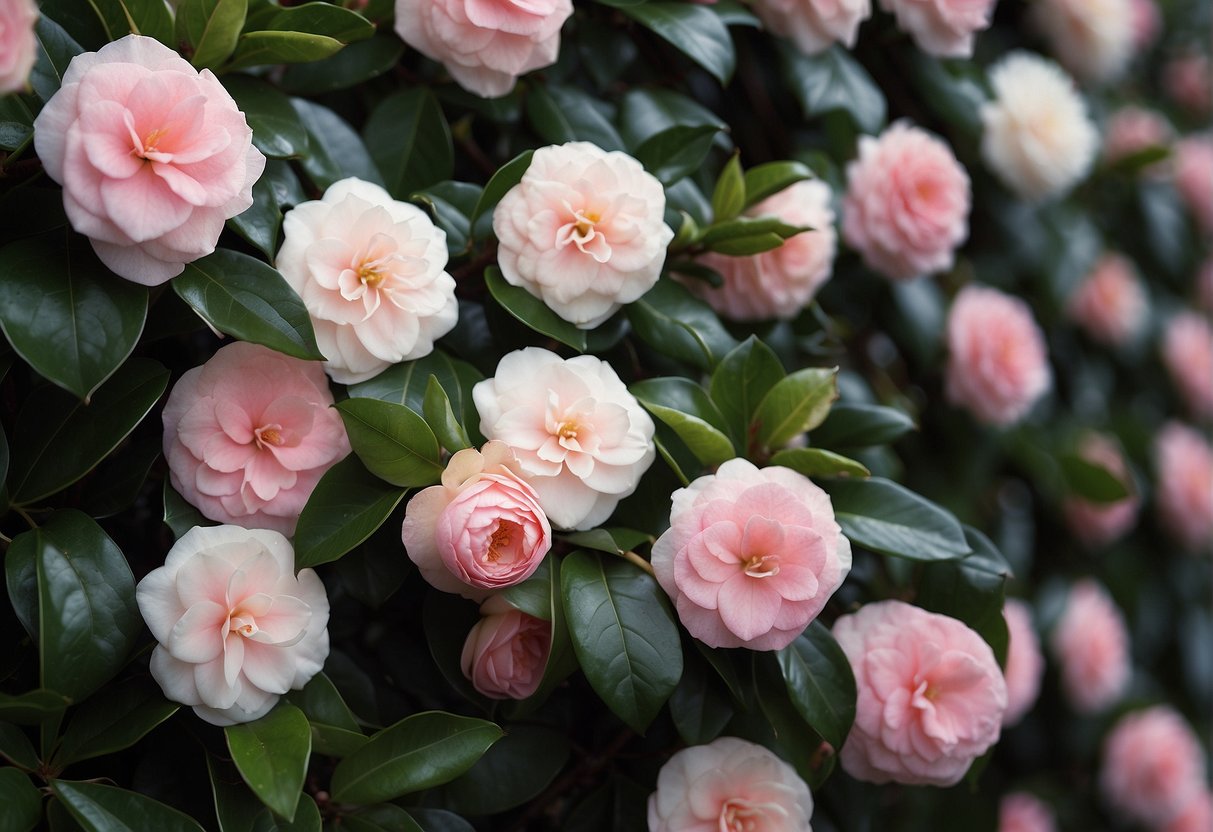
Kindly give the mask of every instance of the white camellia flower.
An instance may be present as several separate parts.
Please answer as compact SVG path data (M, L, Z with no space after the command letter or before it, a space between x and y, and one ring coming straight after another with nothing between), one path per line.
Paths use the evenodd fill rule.
M1133 56L1135 45L1134 13L1132 0L1034 0L1030 14L1034 24L1050 43L1052 52L1064 66L1085 82L1103 83L1115 80L1123 74Z
M588 142L574 142L537 149L522 180L501 199L493 214L493 229L499 241L498 259L503 276L512 285L521 287L540 299L560 317L586 330L602 323L624 304L637 300L653 286L660 275L673 231L664 223L665 193L659 181L645 170L637 160L619 151L607 152Z
M480 430L486 438L501 440L513 448L523 472L539 497L539 502L552 525L567 529L588 529L605 521L621 499L631 494L655 457L654 423L607 363L588 354L565 360L548 350L531 347L504 355L493 377L475 384L472 397L481 418Z
M368 379L393 364L423 357L432 351L434 341L454 328L458 313L454 279L444 271L448 258L445 236L418 207L395 200L382 187L353 177L331 184L321 200L301 203L285 215L283 225L285 239L274 264L303 300L312 319L318 346L326 359L326 371L338 383L354 383Z

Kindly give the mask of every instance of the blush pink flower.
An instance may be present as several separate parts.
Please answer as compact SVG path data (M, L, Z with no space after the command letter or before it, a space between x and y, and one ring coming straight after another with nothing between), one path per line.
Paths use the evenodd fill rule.
M1113 600L1101 586L1092 579L1084 578L1075 583L1069 593L1064 610L1051 636L1051 645L1060 670L1063 690L1072 708L1079 713L1094 713L1104 710L1120 698L1130 678L1128 636L1123 616Z
M551 547L551 529L535 492L520 475L521 467L512 450L502 441L490 441L479 451L464 448L452 456L443 472L441 484L422 490L408 502L401 534L407 553L431 586L479 601L495 590L522 582L536 570Z
M803 54L812 55L829 49L836 42L849 47L854 46L860 24L871 16L871 0L753 0L752 7L769 32L790 39Z
M293 534L300 512L324 472L350 452L347 435L320 364L289 357L252 343L236 342L223 347L201 367L186 371L171 391L163 412L164 448L173 487L208 519Z
M1107 253L1099 259L1071 296L1067 304L1067 315L1093 339L1108 346L1122 346L1134 340L1141 332L1148 319L1148 300L1135 266L1128 258L1116 253Z
M990 647L977 633L958 620L893 600L868 604L836 621L832 632L851 663L858 691L855 721L840 754L841 765L850 776L867 782L949 786L959 782L973 761L998 741L1008 695L1003 675Z
M193 707L197 715L211 724L228 725L256 720L272 708L282 693L303 687L322 667L330 649L327 628L329 605L323 584L311 568L295 571L295 554L288 540L277 532L226 525L190 529L169 551L165 564L149 573L135 588L140 611L157 642L149 669L168 699Z
M945 142L904 121L893 124L878 138L860 136L858 158L847 166L848 185L843 205L843 235L846 243L859 252L869 267L893 279L907 279L952 268L955 249L967 239L970 204L970 182L967 174Z
M1051 375L1043 335L1024 301L988 287L968 285L959 292L952 305L947 322L948 362L946 372L947 397L951 403L967 408L980 422L1005 427L1020 420L1051 385Z
M1163 86L1171 99L1192 113L1197 114L1206 114L1213 105L1213 69L1208 55L1194 51L1188 51L1171 59L1163 68Z
M523 474L539 496L539 502L552 525L566 529L589 529L606 521L620 500L632 493L655 458L654 423L607 362L586 354L566 360L547 350L531 347L504 355L494 376L473 386L473 399L481 420L480 429L485 438L501 440L514 450Z
M1119 109L1107 120L1103 145L1103 160L1111 164L1151 148L1169 148L1174 138L1174 130L1164 117L1153 110L1131 105ZM1168 166L1164 162L1155 162L1143 170L1154 175L1164 174Z
M288 211L283 220L284 240L274 264L307 305L321 353L326 357L326 370L335 381L348 384L366 380L393 364L420 358L432 352L434 341L454 328L458 313L454 279L444 270L448 259L445 234L418 207L393 199L382 187L351 177L330 185L321 200L305 202Z
M1040 642L1033 624L1031 608L1024 602L1009 597L1005 603L1003 613L1008 629L1009 639L1004 675L1007 691L1007 706L1002 723L1004 727L1016 724L1035 704L1039 694L1044 667L1044 661L1041 653Z
M526 699L535 693L541 683L551 649L552 631L551 623L530 615L511 606L500 596L492 596L481 605L481 619L468 634L461 656L461 670L481 695L495 699Z
M395 31L406 43L428 57L442 64L460 86L482 97L499 97L511 92L519 75L554 64L559 51L561 27L573 11L571 0L395 0Z
M1084 82L1100 84L1116 80L1124 73L1135 51L1136 21L1132 0L1041 0L1032 5L1030 13L1034 23L1049 42L1054 56Z
M998 832L1056 832L1056 821L1053 813L1047 805L1028 792L1012 792L1004 796L1000 802Z
M1063 511L1068 527L1088 548L1098 548L1118 540L1135 526L1140 506L1140 498L1136 491L1121 449L1115 441L1103 435L1092 433L1085 436L1079 447L1078 453L1081 458L1105 469L1125 485L1129 495L1113 502L1096 503L1075 496L1067 497L1063 503Z
M975 33L989 27L993 10L997 0L881 0L881 8L896 16L899 28L910 34L919 48L926 53L942 57L972 57Z
M1213 237L1213 135L1198 135L1181 139L1175 146L1174 166L1176 188L1186 204L1201 234Z
M741 321L793 318L800 313L830 276L836 249L836 237L829 185L817 179L797 183L755 205L746 212L746 216L775 216L787 224L812 228L786 240L777 248L753 256L735 257L709 252L698 259L700 263L717 271L725 282L715 289L702 281L685 281L694 293L705 300L723 317Z
M1213 447L1203 435L1179 422L1168 422L1160 431L1155 444L1156 485L1157 508L1163 524L1184 547L1190 550L1208 549L1213 542Z
M1213 327L1205 317L1195 311L1185 310L1173 316L1165 328L1162 347L1162 359L1172 379L1190 410L1198 417L1204 419L1213 419Z
M1109 806L1135 820L1156 828L1176 818L1189 801L1197 798L1206 788L1204 755L1198 739L1184 718L1170 706L1160 705L1131 713L1121 718L1105 740L1100 778L1101 789Z
M88 237L101 260L119 276L147 285L157 285L182 272L185 264L213 252L225 221L252 205L251 189L265 167L265 157L251 145L252 131L231 97L210 70L197 71L176 53L150 37L129 35L94 52L74 56L63 77L62 85L34 121L34 144L48 175L63 186L64 207L73 228Z
M711 647L746 647L752 650L775 650L787 646L815 619L849 572L852 559L850 545L835 520L829 495L803 475L783 467L758 468L742 458L725 461L714 474L705 475L673 493L670 526L653 545L651 559L658 582L674 602L678 615L690 634Z
M23 91L27 88L29 76L37 57L37 42L34 29L40 12L34 0L4 0L0 5L0 95Z
M655 791L648 800L648 830L653 832L808 832L813 811L813 801L809 788L792 767L762 746L734 737L720 737L711 743L683 749L672 756L660 770Z
M1206 790L1187 800L1177 814L1161 828L1161 832L1207 832L1213 828L1213 792Z
M498 260L504 279L537 297L562 318L585 330L600 325L624 304L637 300L658 281L673 232L664 222L665 198L664 187L633 158L619 151L607 152L585 141L537 149L522 180L503 197L493 212L493 229L499 241Z

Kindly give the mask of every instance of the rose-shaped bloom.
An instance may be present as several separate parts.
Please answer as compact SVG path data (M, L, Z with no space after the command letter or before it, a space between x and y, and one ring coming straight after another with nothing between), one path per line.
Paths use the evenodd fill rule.
M1213 69L1210 65L1209 56L1198 52L1190 51L1173 58L1163 68L1163 87L1172 100L1194 114L1205 114L1213 104Z
M1129 495L1116 501L1098 503L1072 496L1063 501L1063 511L1068 527L1088 548L1098 548L1119 539L1135 526L1140 505L1140 497L1136 492L1121 450L1116 442L1105 436L1093 433L1086 435L1077 450L1081 458L1104 469L1124 484Z
M1213 136L1201 135L1188 137L1176 143L1174 165L1176 187L1187 206L1201 233L1207 236L1213 235Z
M585 330L601 324L625 303L630 303L646 293L659 277L673 232L664 222L665 194L660 182L631 157L619 151L608 152L584 141L537 149L522 180L503 197L493 212L493 229L499 241L498 260L504 279L537 297L562 318Z
M497 367L495 376L475 384L472 397L481 419L480 429L485 438L502 440L515 451L522 471L539 496L540 504L552 525L566 529L588 529L605 522L620 500L631 494L655 458L654 423L607 362L586 354L566 360L547 350L531 347L504 355Z
M705 475L673 493L670 527L653 545L651 559L658 582L675 603L679 617L691 635L712 647L746 647L753 650L774 650L787 646L815 619L851 569L851 547L836 523L829 495L803 475L782 467L759 468L737 457L722 464L715 474Z
M1151 148L1169 147L1174 138L1174 131L1165 118L1155 111L1135 106L1125 106L1116 111L1107 121L1103 146L1103 160L1111 164ZM1157 162L1144 169L1152 174L1163 174L1167 167L1165 162Z
M746 212L747 216L775 216L787 224L812 228L785 240L780 246L765 252L747 257L732 257L716 253L708 253L699 258L699 262L717 271L723 278L724 284L716 289L699 280L685 282L696 294L707 301L721 316L734 320L790 319L799 314L830 276L836 249L836 237L829 185L817 179L797 183L755 205Z
M1135 50L1135 21L1132 0L1038 0L1032 4L1030 13L1034 23L1049 42L1053 53L1072 73L1085 82L1102 83L1113 81L1124 73Z
M899 28L910 34L919 48L926 53L943 57L972 57L975 33L988 28L996 0L881 0L881 8L896 16Z
M572 12L572 0L395 0L395 31L406 43L431 59L442 63L457 83L467 90L483 97L499 97L511 92L519 75L554 64L559 51L561 27Z
M445 236L418 207L393 199L382 187L351 177L330 185L322 200L304 202L286 213L283 221L284 241L274 264L307 305L321 353L326 357L326 370L335 381L348 384L366 380L391 365L423 357L432 351L434 341L454 328L458 311L453 278L444 271L448 258Z
M1005 795L1000 802L998 832L1056 832L1056 823L1054 815L1048 806L1028 792L1013 792Z
M855 722L840 753L842 767L852 776L862 781L949 786L961 780L971 763L998 740L1008 697L1003 675L989 645L974 631L960 621L894 600L866 605L836 621L832 632L852 665L858 692Z
M322 667L330 649L327 628L329 606L324 586L312 568L295 572L295 554L288 540L277 532L226 525L215 527L195 527L180 538L168 552L165 565L150 572L135 588L138 607L158 644L151 655L150 671L168 699L193 707L196 714L211 724L228 725L255 720L269 711L286 691L302 688Z
M1157 827L1176 817L1189 801L1195 799L1205 788L1205 760L1199 741L1185 719L1170 706L1160 705L1131 713L1121 718L1105 740L1100 778L1101 789L1108 804L1116 810L1141 823Z
M407 504L401 535L407 552L426 580L436 588L479 601L494 590L520 583L534 573L551 547L551 529L535 492L520 475L521 468L511 449L503 442L490 441L479 451L465 448L452 455L442 476L442 483L419 492Z
M871 16L871 0L753 0L752 7L769 32L791 39L798 49L805 54L812 55L828 49L836 42L852 47L855 43L860 23Z
M551 648L552 624L510 606L501 596L492 596L481 605L481 619L468 634L461 655L461 670L481 695L496 699L524 699L534 694L542 680Z
M1008 628L1009 640L1004 674L1007 690L1007 708L1003 717L1003 726L1015 725L1034 706L1039 694L1044 667L1039 638L1033 625L1031 608L1025 603L1016 599L1008 598L1005 603L1003 614Z
M1213 419L1213 327L1205 317L1195 311L1185 310L1175 315L1165 328L1162 347L1162 359L1172 379L1191 411L1200 418Z
M1031 53L1017 52L1002 59L988 74L995 99L981 106L980 112L983 124L982 155L987 165L1008 188L1027 199L1041 200L1065 193L1087 174L1098 149L1099 137L1087 113L1085 104L1069 77L1053 63Z
M1121 695L1130 679L1128 636L1123 616L1113 600L1101 586L1092 579L1084 578L1075 583L1069 593L1064 610L1051 636L1051 645L1059 666L1063 689L1071 706L1080 713L1095 713L1113 704Z
M22 91L26 88L29 76L37 55L37 41L33 30L40 11L33 0L4 0L0 5L0 95Z
M1131 11L1133 35L1133 46L1136 53L1142 53L1151 46L1157 39L1162 30L1162 18L1158 5L1152 0L1131 0Z
M848 245L857 250L870 268L894 279L904 279L950 269L954 261L954 251L967 238L970 203L970 182L967 174L945 142L904 121L893 124L878 138L860 136L858 158L847 166L848 185L843 207L843 236Z
M230 95L208 69L200 73L175 52L150 37L129 35L94 52L75 56L64 74L61 87L35 119L34 145L48 175L63 186L64 207L73 228L88 237L101 260L118 275L145 285L157 285L182 272L185 264L213 252L225 221L252 205L251 189L265 167L265 157L251 145L252 131Z
M1169 422L1160 432L1155 446L1158 512L1164 525L1185 548L1192 550L1207 548L1213 543L1213 446L1198 432L1177 422Z
M1148 300L1132 261L1120 254L1108 253L1099 259L1071 296L1067 305L1067 316L1082 328L1092 339L1109 346L1120 346L1132 341L1141 331L1148 318Z
M959 292L954 301L947 322L948 359L946 383L948 400L970 410L978 420L991 425L1006 426L1018 421L1050 387L1051 377L1043 335L1024 301L988 287L968 285Z
M1206 790L1187 800L1184 805L1174 817L1162 828L1162 832L1207 832L1213 828L1213 792Z
M813 806L810 790L794 769L764 747L735 737L721 737L709 744L689 747L675 753L659 771L656 790L648 800L648 830L652 832L809 832Z
M350 452L350 444L320 364L286 356L252 343L236 342L223 347L201 367L188 370L172 388L163 412L164 448L172 486L208 519L293 534L300 512L324 472Z

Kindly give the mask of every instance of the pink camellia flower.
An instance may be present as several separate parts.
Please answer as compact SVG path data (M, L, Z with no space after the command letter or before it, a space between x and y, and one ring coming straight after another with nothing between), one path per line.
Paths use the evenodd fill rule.
M1191 411L1197 416L1204 419L1213 419L1213 327L1205 317L1195 311L1184 310L1173 317L1165 328L1162 347L1162 359L1171 377Z
M1129 657L1128 636L1123 616L1113 600L1101 586L1092 579L1084 578L1076 582L1071 589L1063 612L1051 636L1051 645L1059 666L1063 689L1071 706L1080 713L1095 713L1107 708L1121 696L1129 680Z
M27 88L29 76L37 57L37 41L33 31L40 12L34 0L4 0L0 5L0 95L19 92Z
M1116 253L1107 253L1099 259L1071 296L1067 304L1067 315L1093 339L1108 346L1121 346L1132 341L1142 330L1148 319L1148 300L1135 266L1128 258Z
M1008 628L1009 638L1006 664L1004 673L1007 690L1007 706L1002 723L1004 727L1016 724L1035 704L1039 694L1044 667L1039 638L1033 625L1031 608L1024 602L1009 597L1005 603L1003 613Z
M623 384L610 364L588 354L565 360L548 350L532 347L506 354L498 364L495 376L475 384L472 396L481 419L480 428L485 438L502 440L514 450L523 474L539 496L539 502L552 525L566 529L588 529L605 522L620 500L631 494L656 456L653 421Z
M1184 547L1191 550L1207 549L1213 542L1213 447L1200 433L1178 422L1168 422L1160 431L1155 446L1157 494L1157 507L1163 524Z
M481 605L481 619L468 634L461 656L461 670L481 695L496 699L525 699L534 694L542 680L551 648L552 624L511 607L501 596L492 596Z
M962 288L954 300L947 322L949 356L946 373L947 398L953 403L968 408L978 420L991 425L1006 426L1018 421L1050 387L1051 377L1043 335L1024 301L994 289L971 284Z
M1103 435L1091 433L1083 438L1078 450L1080 457L1105 469L1123 483L1128 491L1128 496L1112 502L1096 503L1075 496L1067 497L1063 503L1063 511L1068 527L1088 548L1096 548L1112 543L1132 529L1136 523L1141 498L1136 492L1121 450L1115 441Z
M559 53L561 28L574 9L570 0L395 0L395 31L408 44L433 60L441 62L460 86L482 97L503 96L512 90L519 75L554 64Z
M48 175L63 186L64 207L73 228L88 237L101 260L118 275L145 285L157 285L182 272L185 264L213 252L225 221L252 205L251 189L265 167L265 157L251 145L252 131L231 97L210 70L197 71L175 52L151 38L131 34L96 51L75 56L64 74L61 87L35 119L34 145Z
M688 286L722 316L734 320L791 319L800 313L830 276L836 249L836 237L830 187L817 179L797 183L755 205L746 212L746 216L775 216L785 223L814 229L788 238L777 248L753 256L733 257L711 252L699 257L699 262L719 272L725 282L715 289L701 280L685 281Z
M802 54L813 55L828 49L836 42L849 47L854 46L860 24L871 16L871 0L753 0L752 8L769 32L791 39Z
M534 491L521 476L521 467L511 448L501 441L490 441L479 451L465 448L452 455L442 476L442 483L419 492L408 502L402 528L402 537L408 556L416 563L423 577L436 588L480 601L494 590L520 583L536 570L551 547L551 528Z
M323 473L351 451L347 435L320 364L289 357L252 343L236 342L223 347L201 367L186 371L171 391L163 411L164 449L172 486L208 519L293 534L300 512Z
M945 142L901 120L887 129L879 138L860 136L858 158L847 166L848 185L843 205L843 234L845 241L862 255L866 265L890 278L905 279L952 268L955 249L967 238L970 203L969 177Z
M1013 792L1005 795L1000 802L998 832L1056 832L1056 823L1054 815L1048 806L1033 795L1026 792Z
M703 476L673 493L670 527L653 545L651 559L657 580L674 602L682 623L691 635L712 647L746 647L752 650L775 650L787 646L815 619L849 572L852 559L850 545L835 520L829 496L805 476L784 467L757 468L745 459L735 458L723 463L715 473Z
M369 182L350 177L330 185L322 200L304 202L286 213L283 221L284 241L274 264L307 305L321 353L326 357L326 370L335 381L348 384L366 380L392 365L429 355L435 340L454 328L458 312L454 280L444 269L448 259L446 236L417 206L394 200L386 190Z
M708 744L686 748L673 755L659 771L656 790L648 800L648 830L654 832L809 832L813 806L810 790L794 769L764 747L738 738L725 736Z
M1206 236L1213 236L1213 135L1198 135L1181 139L1175 146L1174 166L1176 187L1187 206L1200 232Z
M150 572L136 587L136 603L158 644L151 655L150 671L168 699L193 707L197 715L211 724L228 725L256 720L273 708L281 694L303 687L322 667L330 649L327 628L329 605L323 584L310 567L295 572L295 555L289 541L276 531L227 526L192 528L171 547L164 565Z
M562 318L586 330L601 324L624 304L637 300L657 282L673 232L664 222L665 194L660 182L631 157L619 151L608 152L584 141L537 149L522 180L503 197L493 212L493 229L499 241L498 260L504 279L537 297Z
M1198 739L1184 718L1170 706L1158 705L1128 714L1119 720L1105 740L1100 778L1100 784L1105 799L1112 808L1141 823L1157 828L1177 817L1189 801L1197 798L1206 788L1204 755Z
M1151 46L1157 39L1162 30L1162 17L1158 6L1154 0L1131 0L1133 39L1133 46L1136 53L1142 53Z
M988 28L996 0L881 0L881 8L896 16L899 28L909 33L919 48L926 53L942 57L972 57L975 33Z
M1207 832L1213 828L1213 792L1206 789L1194 797L1187 800L1177 814L1163 827L1161 832Z
M1135 51L1136 19L1132 0L1041 0L1032 5L1030 13L1034 23L1050 43L1053 53L1068 69L1085 82L1101 84L1115 80L1124 73Z
M998 741L1008 695L1003 675L990 647L977 633L958 620L894 600L868 604L836 621L832 632L851 663L858 690L855 721L839 756L844 770L856 779L879 784L891 781L914 785L952 786L962 778L972 762Z
M1188 51L1171 59L1163 68L1163 87L1172 100L1194 114L1203 114L1208 112L1213 103L1213 69L1208 55L1195 51Z
M1131 105L1118 109L1106 122L1103 148L1103 160L1111 164L1151 148L1168 148L1174 138L1174 130L1164 117L1153 110ZM1163 162L1157 162L1144 169L1154 175L1164 174L1168 166Z

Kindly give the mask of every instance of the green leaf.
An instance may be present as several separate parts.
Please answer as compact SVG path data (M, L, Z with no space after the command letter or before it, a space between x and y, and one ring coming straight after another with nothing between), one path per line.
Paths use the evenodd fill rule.
M526 107L528 118L538 134L549 144L561 144L574 141L588 141L608 151L624 149L623 141L608 117L602 110L600 101L575 87L551 84L534 86L527 94Z
M620 8L626 15L637 21L677 48L719 80L723 84L727 84L733 73L736 61L735 51L728 29L720 17L707 6L688 3L651 1L646 3Z
M72 816L89 832L145 832L153 829L157 832L202 832L202 827L190 817L164 804L140 794L115 787L93 783L54 780L49 784L53 794L66 805Z
M705 466L715 466L735 456L734 445L726 434L725 420L704 390L689 379L677 377L644 380L632 385L629 390L651 413L670 427Z
M430 376L427 385L423 407L426 421L434 431L443 448L452 453L471 446L470 440L454 413L449 399L444 389L435 376Z
M31 771L37 769L39 764L39 757L31 742L23 730L16 725L0 721L0 755L15 765Z
M270 84L258 78L242 74L232 74L224 77L224 85L244 114L253 132L253 144L267 157L281 159L302 157L308 154L309 142L307 131L292 105L289 97Z
M470 217L473 228L478 218L487 211L491 211L508 191L518 184L529 167L535 150L526 150L501 167L490 177L478 202Z
M147 314L148 293L144 287L111 276L88 249L67 244L58 234L17 241L0 250L0 327L18 355L43 376L85 400L127 359L142 333Z
M320 60L331 56L345 47L341 41L327 36L295 31L246 31L239 38L235 49L224 69L230 71L253 66L276 64L303 63Z
M232 54L245 21L249 0L182 0L176 7L175 36L177 43L186 47L181 49L195 68L217 67Z
M699 745L709 743L720 735L735 712L727 697L721 694L712 679L703 661L692 657L686 660L682 677L669 700L669 710L679 736L689 745Z
M669 185L697 171L702 165L711 149L715 136L722 131L714 125L676 125L645 140L635 151L634 157L654 176L664 185Z
M234 762L245 782L266 806L289 821L293 821L311 753L311 735L308 720L301 709L281 700L270 712L255 721L229 726L224 729L228 747Z
M56 692L47 690L36 690L17 696L0 693L0 720L22 725L36 725L46 720L51 719L62 713L70 703L69 699ZM7 558L12 559L12 547Z
M256 795L244 785L236 774L220 773L220 767L213 758L208 756L207 760L219 828L220 832L321 832L322 823L318 807L312 797L305 793L297 795L293 823L276 815L258 799Z
M798 182L815 178L812 170L802 163L795 161L777 161L759 165L746 171L744 177L745 199L745 208L750 207Z
M353 176L386 187L382 177L360 137L344 120L330 109L301 98L292 98L291 102L308 132L309 142L308 154L300 161L303 169L318 189L323 190L338 181Z
M349 9L324 2L309 2L284 8L271 5L274 12L250 14L246 31L270 30L283 32L306 33L325 36L345 44L370 38L375 33L375 27L367 18Z
M739 153L735 152L723 168L715 184L711 200L713 223L713 227L736 217L744 207L746 199L745 181L739 159Z
M442 791L444 805L459 813L474 816L496 815L522 805L539 795L555 778L569 758L569 745L563 734L550 728L523 724L510 727L507 733L496 743L464 774L446 785Z
M150 677L140 676L106 688L86 701L73 713L54 756L55 764L62 767L80 761L116 752L131 747L156 727L176 713L181 706L164 698L159 687Z
M102 462L85 483L78 507L96 519L114 516L132 507L142 493L150 470L160 457L164 439L158 432L146 432L125 442Z
M393 485L410 487L431 485L439 480L443 470L438 442L433 432L420 415L406 406L365 398L351 398L335 405L344 421L353 450L370 472Z
M442 386L453 406L461 412L465 412L458 370L459 365L471 367L458 359L453 359L439 349L422 358L394 365L371 379L347 386L350 397L376 399L397 404L403 404L419 414L424 411L424 402L430 376L434 376Z
M813 429L824 421L833 401L838 397L837 384L837 367L829 369L808 368L797 371L780 380L770 389L759 404L754 416L758 442L766 448L780 448L800 434Z
M297 569L335 561L370 537L387 519L406 494L406 489L391 487L369 473L356 456L350 455L327 471L321 478L302 510L294 539Z
M1075 454L1062 454L1058 460L1068 489L1074 494L1082 499L1097 503L1112 503L1127 498L1130 493L1126 482L1104 467Z
M869 469L860 462L830 451L818 448L796 448L779 451L771 457L770 464L790 468L809 477L827 477L850 476L864 478L871 476Z
M880 89L867 72L851 55L848 50L836 44L829 49L814 56L804 55L790 43L781 41L777 44L784 68L784 76L807 116L812 117L839 110L847 113L861 130L870 134L877 134L884 125L886 117L886 102Z
M503 734L503 730L492 722L435 711L428 711L411 716L375 734L364 747L338 764L332 776L332 795L336 801L362 804L386 801L449 782L470 769Z
M163 494L163 521L178 539L191 529L197 526L217 525L216 523L206 518L177 492L173 488L168 477L164 479Z
M35 37L38 48L35 64L31 71L29 81L36 94L44 101L48 101L59 89L65 72L73 57L85 51L58 23L45 15L41 15L35 25Z
M710 306L692 295L685 287L672 280L662 279L644 296L626 307L628 318L640 338L664 354L703 369L711 369L731 350L736 347L737 343L724 327Z
M0 148L11 151L23 145L30 140L33 134L32 126L21 122L3 121L0 125Z
M26 774L14 768L0 768L0 806L4 807L0 815L0 832L28 832L37 826L42 817L42 796Z
M828 629L819 621L814 621L794 642L777 652L778 662L792 702L806 722L836 749L842 748L855 716L857 695L856 684L849 660Z
M709 393L742 449L746 448L751 438L749 428L758 405L774 385L785 376L784 369L774 352L755 336L750 336L747 340L727 354L721 361L711 377Z
M301 690L291 691L286 694L286 700L302 710L310 723L313 752L338 757L347 756L363 746L367 740L354 716L333 684L325 674L319 673Z
M1006 582L1012 573L1002 554L987 537L975 529L964 526L965 539L974 552L961 560L925 564L919 574L915 603L927 610L947 615L963 622L979 634L991 647L999 664L1004 666L1009 638L1003 611Z
M625 561L577 551L564 559L561 570L562 593L574 650L589 683L613 712L634 729L643 733L677 685L682 673L682 654L679 631L666 605L665 597L654 578Z
M386 181L388 191L398 199L406 199L411 193L451 177L453 170L453 151L451 134L441 107L431 91L423 87L404 90L383 99L371 114L363 131L363 137L372 157Z
M499 305L520 322L537 332L555 339L581 352L587 350L586 332L558 316L539 299L523 288L510 285L501 274L499 269L494 266L485 270L485 280L490 292Z
M342 826L350 832L434 832L422 828L405 810L394 804L387 803L368 807L352 814L342 815Z
M839 403L833 406L824 422L812 431L811 439L815 445L832 448L849 448L888 444L917 428L912 419L900 410L882 406Z
M454 181L438 182L421 192L410 194L409 201L423 205L432 212L435 224L446 233L448 251L452 258L469 252L472 229L470 218L483 192L481 186L470 183Z
M971 551L960 525L954 516L934 503L896 483L880 478L865 480L835 480L824 484L831 497L836 520L852 543L879 553L923 561L950 560L965 556Z
M298 179L288 162L272 159L267 162L265 170L261 177L254 185L252 191L253 205L240 214L228 220L228 225L269 258L273 259L278 249L278 238L283 219L284 208L302 203L306 198Z
M167 5L157 0L88 0L101 18L109 34L110 40L116 40L128 34L140 34L155 38L166 45L173 46L173 21Z
M688 96L664 87L633 88L624 95L620 104L619 119L622 135L629 147L640 147L647 140L676 126L693 127L709 126L719 128L715 140L718 144L727 145L727 139L723 134L728 128L727 123L714 113Z
M394 33L382 32L367 40L348 45L331 57L318 61L288 66L282 77L281 86L292 93L314 95L347 89L364 83L386 73L397 65L405 50L405 45Z

